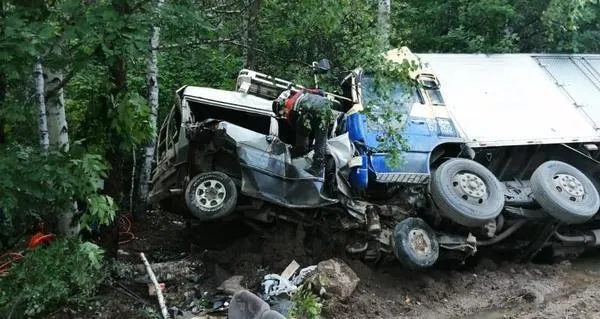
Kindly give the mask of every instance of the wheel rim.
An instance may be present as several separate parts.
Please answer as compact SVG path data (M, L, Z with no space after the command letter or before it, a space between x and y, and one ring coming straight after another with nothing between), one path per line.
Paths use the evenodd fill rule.
M196 189L195 194L195 198L197 203L202 209L209 210L214 210L224 203L227 193L226 189L222 183L216 180L206 180L201 183Z
M428 255L431 251L431 240L428 235L427 232L422 229L414 229L409 232L408 240L409 239L410 248L417 254L423 256Z
M453 178L453 188L455 192L459 197L468 202L477 204L481 204L485 202L488 197L487 188L485 182L477 175L472 173L466 172L458 172Z
M585 190L581 182L575 177L571 175L567 174L557 174L553 176L553 182L555 186L556 191L562 196L573 202L578 202L582 201L585 195Z

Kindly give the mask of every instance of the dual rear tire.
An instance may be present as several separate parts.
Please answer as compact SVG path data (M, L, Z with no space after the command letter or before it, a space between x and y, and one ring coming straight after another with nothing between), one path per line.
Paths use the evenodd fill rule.
M496 218L501 212L504 206L504 187L488 169L475 161L464 159L451 159L441 164L432 176L431 187L431 194L433 201L439 209L440 214L463 226L472 227L479 227ZM590 179L582 172L576 168L566 163L558 161L547 161L540 165L533 173L531 179L531 186L535 200L548 214L559 220L568 224L576 224L588 221L600 210L600 197L596 188Z

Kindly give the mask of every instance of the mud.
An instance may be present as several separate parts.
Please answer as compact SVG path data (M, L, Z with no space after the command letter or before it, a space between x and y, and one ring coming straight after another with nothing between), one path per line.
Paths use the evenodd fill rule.
M423 271L409 271L392 262L374 266L347 258L339 247L325 234L279 222L270 228L250 227L238 223L222 224L211 224L187 230L181 217L155 211L143 220L134 222L133 230L137 239L120 247L130 255L120 257L123 262L139 263L136 253L142 251L154 262L186 258L205 263L204 273L192 278L183 278L169 283L165 294L169 305L184 305L188 296L197 292L213 297L217 285L232 275L244 275L243 286L252 290L256 289L262 277L269 273L279 273L294 259L304 267L334 256L343 258L361 279L357 289L345 302L325 300L323 318L339 319L396 318L600 318L600 254L573 261L550 265L501 262L485 259L467 270L430 269ZM147 317L147 311L141 311L141 304L108 288L99 298L103 307L87 314L94 318L142 318ZM131 287L151 305L157 304L154 298L147 296L146 287Z

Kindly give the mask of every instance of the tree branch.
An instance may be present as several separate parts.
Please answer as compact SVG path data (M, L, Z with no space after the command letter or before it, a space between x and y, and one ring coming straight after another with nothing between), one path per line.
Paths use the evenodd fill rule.
M66 76L64 76L62 80L53 90L49 91L45 94L45 99L48 99L52 97L68 83L75 75L79 69L77 68L72 68Z
M277 55L273 56L266 51L262 49L241 43L236 40L227 38L225 39L202 39L181 44L173 44L162 46L160 46L160 49L169 49L176 48L184 46L194 46L206 44L217 44L215 43L231 45L248 49L262 54L267 57L275 58L283 62L295 63L311 67L312 65L303 61L295 59L285 59L278 56Z

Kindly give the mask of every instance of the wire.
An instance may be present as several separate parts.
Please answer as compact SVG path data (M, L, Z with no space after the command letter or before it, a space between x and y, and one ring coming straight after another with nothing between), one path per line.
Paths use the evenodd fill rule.
M133 232L131 232L132 223L130 219L127 215L121 215L119 221L119 245L124 244L130 242L134 239L135 239L135 236Z
M125 215L121 215L119 221L119 244L124 244L129 242L136 238L133 232L131 232L132 223L130 218ZM0 277L8 275L8 271L11 267L13 263L20 260L24 258L24 252L8 252L0 255ZM46 240L46 242L55 238L55 234L45 234L37 233L32 239L32 241L35 241L34 246L36 246Z
M0 277L2 277L8 275L8 270L12 265L13 262L20 260L24 258L23 254L21 253L8 252L0 256L0 260L7 259L7 261L3 262L0 266Z

